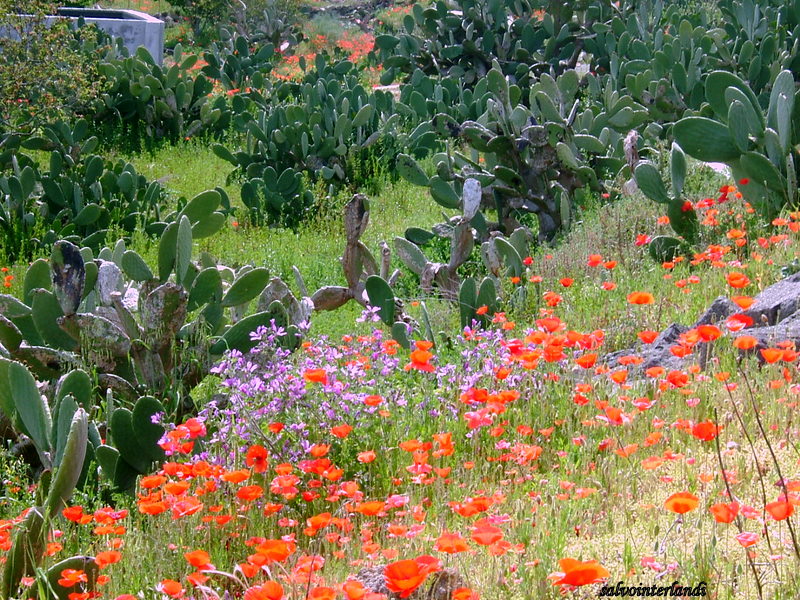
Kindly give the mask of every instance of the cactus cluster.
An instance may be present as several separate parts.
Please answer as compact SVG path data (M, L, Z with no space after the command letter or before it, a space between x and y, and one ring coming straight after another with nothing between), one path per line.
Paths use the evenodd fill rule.
M42 246L49 246L59 239L69 240L96 250L104 243L109 228L114 227L128 232L158 220L164 193L158 182L149 182L130 164L123 161L111 162L93 153L99 145L98 137L89 135L89 123L81 118L72 126L61 121L43 128L40 136L6 136L3 147L5 151L0 159L0 166L9 165L8 173L0 176L0 227L5 235L0 245L8 257L14 259ZM37 163L25 154L24 150L49 152L48 169L40 169Z
M29 509L24 520L17 528L3 570L3 576L0 585L0 597L7 598L16 597L23 578L36 576L44 558L54 519L66 504L83 474L89 445L90 428L86 410L77 407L69 420L65 419L62 459L52 477L42 478L37 495L37 504ZM93 589L99 570L92 557L77 556L66 559L51 567L45 574L57 599L66 598L70 591L56 583L61 571L67 568L84 568L91 579L89 586ZM18 381L15 376L11 381Z
M390 273L391 251L388 245L382 242L380 259L376 260L375 256L361 240L369 222L369 202L366 196L356 193L344 208L345 247L341 260L346 286L324 286L310 294L300 272L295 268L294 275L302 299L298 300L280 278L273 278L263 295L286 306L291 322L296 323L310 319L312 311L328 311L337 309L352 300L365 307L371 306L378 309L378 316L392 331L393 337L405 347L411 345L407 334L417 325L404 313L403 302L396 297L392 289L400 273L398 269Z
M286 329L285 344L294 347L300 339L283 304L264 295L270 277L266 269L246 266L236 271L220 265L205 253L197 263L192 261L193 241L218 229L225 220L219 211L222 195L212 189L195 197L162 224L156 270L119 240L113 249L103 248L98 254L64 240L56 243L50 260L35 260L24 277L22 301L8 295L0 295L0 354L27 364L39 378L52 379L75 367L85 366L97 371L101 397L107 389L132 402L145 393L169 398L168 414L178 414L190 391L204 376L211 360L229 348L245 350L251 347L250 332L273 321ZM258 312L245 318L248 306L260 296Z
M608 94L606 105L590 107L579 113L579 76L571 69L555 79L545 74L530 89L526 107L521 88L509 82L497 63L486 75L485 111L476 119L459 122L446 113L437 114L429 124L442 135L454 138L472 151L470 157L458 151L435 154L436 174L429 178L411 157L403 156L398 163L398 173L416 185L427 185L434 200L446 209L459 209L465 180L476 179L481 185L480 210L473 219L473 224L485 238L495 229L509 235L520 226L519 218L526 213L534 213L539 221L538 239L551 242L569 223L572 217L574 192L586 186L598 188L597 174L587 157L604 157L610 152L622 153L622 132L643 122L647 113L632 100L614 93ZM484 210L495 210L498 221L490 222L484 215ZM614 164L619 170L625 161L616 157Z
M666 236L658 236L652 239L649 245L649 251L654 260L658 262L672 261L678 254L684 254L690 246L698 243L699 229L699 221L694 208L682 195L687 169L687 162L685 154L679 145L673 143L670 154L670 164L671 186L669 190L663 181L656 165L649 161L639 161L634 168L634 177L639 190L650 199L666 206L666 213L672 228L682 239Z
M203 54L203 58L207 64L202 68L203 73L212 79L220 81L227 90L240 92L252 88L261 89L265 84L265 78L272 70L272 60L275 54L275 45L269 41L262 43L254 48L252 40L223 26L220 30L220 40L213 42L208 50Z
M417 5L404 20L404 30L395 35L387 34L376 37L376 48L385 68L381 83L388 84L401 74L410 74L417 68L430 75L460 79L471 87L487 75L495 59L503 64L503 75L513 77L516 83L524 88L543 70L559 73L576 65L584 47L585 39L594 35L590 27L595 21L608 19L614 11L626 11L630 1L617 8L607 1L581 2L550 2L543 15L537 14L540 3L527 1L493 0L486 2L474 0L460 0L450 3L439 1L427 8Z
M213 147L215 153L236 167L233 176L244 180L242 196L255 221L295 226L306 216L313 199L302 178L340 183L350 181L347 164L353 154L365 151L381 137L383 116L393 113L393 98L388 92L366 91L360 82L354 65L347 60L332 62L320 53L316 58L314 66L300 83L284 82L271 89L268 97L253 101L254 115L247 111L238 111L233 123L246 137L244 147L233 153L220 143Z
M772 82L771 91L764 107L750 86L736 75L726 71L713 71L706 79L706 102L702 114L684 117L673 126L673 133L676 141L687 154L700 160L721 162L729 165L736 181L746 180L747 184L741 186L741 192L759 213L767 219L773 219L784 206L796 204L800 163L796 147L800 142L800 104L799 93L792 72L784 70L778 73Z
M98 123L108 122L114 127L121 124L129 136L177 141L205 132L220 133L226 130L230 124L231 112L224 96L212 97L213 83L204 73L192 69L199 59L198 55L183 56L182 48L179 44L173 51L174 64L168 68L159 67L144 48L139 48L133 56L127 56L126 50L116 47L106 52L99 64L100 73L106 78L108 85L102 94L102 105L92 117Z
M439 234L450 239L450 258L447 264L433 262L429 260L414 239L423 244L434 234L422 235L413 229L407 233L406 237L397 237L394 241L395 249L400 260L413 272L419 276L421 288L424 293L430 294L434 285L450 300L457 297L461 281L458 270L470 257L475 244L475 236L472 223L478 213L482 193L479 181L471 178L465 181L463 187L463 199L455 198L456 202L462 206L462 214L434 228ZM408 170L405 177L413 177L413 169L419 169L410 157L402 155L397 168Z

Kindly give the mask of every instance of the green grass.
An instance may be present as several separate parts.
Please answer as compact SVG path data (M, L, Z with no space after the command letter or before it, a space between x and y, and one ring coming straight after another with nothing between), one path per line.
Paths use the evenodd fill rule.
M134 165L147 179L160 179L174 198L181 196L190 198L204 190L219 187L225 190L237 211L220 233L196 243L196 252L208 252L222 264L234 267L249 264L268 267L272 274L281 278L298 294L292 267L298 267L310 294L322 286L346 284L339 260L343 253L345 241L342 220L342 208L349 199L348 192L341 192L333 198L327 198L318 193L316 215L296 231L273 227L252 227L247 224L247 216L240 200L240 185L235 181L228 184L225 180L234 167L215 155L208 146L200 142L188 141L173 147L164 147L151 153L120 156ZM426 228L442 219L441 210L430 198L427 191L402 180L392 182L384 180L380 194L370 198L370 224L362 240L378 259L380 255L380 243L386 241L391 247L393 238L401 235L410 224ZM336 312L315 314L314 332L336 336L346 333L362 309L352 302ZM135 235L131 247L149 262L155 262L157 253L157 240ZM392 268L402 267L395 256Z

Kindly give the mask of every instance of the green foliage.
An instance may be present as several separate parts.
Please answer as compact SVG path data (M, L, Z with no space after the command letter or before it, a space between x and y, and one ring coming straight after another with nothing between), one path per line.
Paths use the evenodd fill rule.
M706 90L709 111L708 116L683 118L673 128L676 141L687 154L702 160L717 160L730 166L744 196L764 219L771 220L786 206L793 206L797 200L797 185L800 168L797 159L796 145L800 142L800 103L794 77L789 70L781 70L770 80L771 90L767 99L759 100L754 89L734 74L716 70L708 76Z
M456 151L435 154L436 174L428 179L411 157L402 156L398 164L399 174L415 184L427 184L433 199L446 209L458 208L466 179L476 179L482 186L472 223L484 240L490 231L500 231L508 235L521 225L520 219L532 212L538 220L540 241L552 241L570 222L575 191L586 186L598 188L598 176L587 158L599 155L605 158L605 164L622 169L622 133L644 122L647 112L632 100L612 92L608 94L604 105L594 105L578 114L579 77L570 69L556 79L544 74L530 89L528 101L530 108L525 105L521 88L508 82L497 63L470 95L474 105L467 110L479 113L475 120L460 121L445 113L436 114L426 125L440 136L454 139L471 150L470 155ZM497 221L490 221L485 215L488 210L496 211Z
M219 228L225 219L219 210L223 196L215 190L200 194L166 218L159 245L157 272L120 240L113 249L103 248L96 256L89 247L79 249L68 241L57 242L50 263L51 278L40 272L44 261L33 263L25 280L31 291L26 304L6 295L0 296L0 313L4 316L3 354L27 365L39 378L54 379L80 364L98 375L99 388L96 393L102 398L108 389L131 402L146 393L168 399L167 410L172 415L179 413L189 392L205 375L212 359L209 350L217 347L214 342L242 318L249 304L266 290L267 270L243 267L237 271L219 266L206 254L198 264L191 261L193 242ZM20 411L22 427L47 450L43 423L49 418L47 413ZM196 316L188 322L189 306ZM296 344L296 329L288 337ZM78 399L81 406L87 406L90 400ZM240 347L229 340L225 347ZM259 313L271 314L266 306ZM39 404L27 404L29 411Z
M30 0L21 4L14 0L1 0L0 5L0 29L4 32L0 39L0 134L9 131L33 131L43 124L86 112L97 98L103 83L93 51L107 39L93 27L74 31L68 21L47 25L44 16L54 14L58 5L47 0ZM22 18L14 13L26 14Z
M451 3L437 2L427 8L417 3L403 21L403 30L396 33L380 35L376 39L377 52L385 68L381 83L389 83L402 74L410 74L419 68L426 74L455 78L472 87L488 74L494 60L501 61L503 75L514 78L515 83L525 88L543 71L559 72L575 67L584 44L583 39L594 34L587 26L595 21L608 18L614 9L611 2L602 1L574 2L551 2L543 13L538 11L542 3L530 2L461 0Z
M306 218L313 203L313 194L306 188L304 177L312 182L321 181L336 185L362 183L353 179L354 173L348 172L348 159L366 152L387 129L382 123L383 116L391 114L393 103L391 94L384 92L367 92L359 80L357 71L349 61L331 62L321 54L316 57L315 64L301 83L282 82L272 89L267 97L253 100L255 116L246 110L238 111L233 120L234 126L246 135L245 145L240 151L232 152L222 145L215 145L214 152L237 168L231 176L243 179L242 198L256 224L279 224L295 228ZM359 173L360 178L369 178L371 173Z
M16 595L22 578L34 576L45 555L46 545L52 529L52 521L59 513L73 493L83 471L87 453L89 437L89 425L87 413L79 407L70 421L64 448L63 458L52 479L42 505L32 507L22 524L16 531L4 569L0 594L5 598L10 598ZM11 378L11 383L15 381L16 375Z
M213 83L197 66L199 55L184 56L179 44L173 51L174 64L168 68L158 66L146 50L141 48L131 57L121 45L105 53L97 67L108 83L103 89L102 103L93 115L95 125L105 125L108 134L121 127L126 137L132 138L134 145L141 142L165 139L173 142L209 132L219 134L229 128L230 112L224 96L212 97Z
M4 138L5 157L0 157L0 167L10 166L9 174L0 174L0 228L4 232L0 249L10 260L29 256L33 248L49 247L59 238L99 249L111 227L132 233L137 227L158 221L164 191L158 183L148 181L136 172L133 166L123 161L112 162L94 154L98 146L98 137L90 136L88 122L82 119L70 126L62 120L45 126L39 136L24 136L9 135ZM49 169L43 170L23 150L49 152Z
M202 68L202 72L212 79L219 80L226 89L238 91L246 90L251 87L260 89L264 87L265 76L269 74L272 68L272 60L275 54L275 43L268 40L261 40L259 44L253 47L254 40L221 26L220 31L220 40L211 44L210 48L202 55L207 64Z
M170 4L174 7L180 10L181 13L190 19L195 38L199 38L205 30L211 29L215 29L216 24L229 20L232 8L232 3L228 0L170 0Z

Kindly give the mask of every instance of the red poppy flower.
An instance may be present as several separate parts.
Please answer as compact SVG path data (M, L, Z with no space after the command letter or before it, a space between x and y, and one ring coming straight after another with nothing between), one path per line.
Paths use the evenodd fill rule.
M561 585L582 586L592 584L609 576L609 572L595 560L584 561L580 561L570 558L566 558L559 561L559 566L564 576L555 581L553 585Z
M247 466L252 468L255 473L262 473L266 471L268 466L268 452L263 446L257 445L251 445L248 449L246 454L245 463Z
M415 560L401 560L387 565L384 570L384 576L387 587L390 591L396 593L402 598L407 598L417 589L422 585L428 575L432 571L425 565L421 565Z
M654 297L651 293L647 292L631 292L627 297L628 303L635 305L643 305L652 304L654 301Z
M739 512L739 506L737 502L732 502L728 504L724 503L713 504L709 509L713 516L716 522L723 523L730 523L735 519Z
M691 432L693 436L702 441L711 441L716 438L719 432L719 428L712 421L706 421L704 422L696 423L692 428Z
M774 520L779 521L789 518L794 513L794 507L790 502L782 501L778 501L766 504L765 509L771 515Z
M697 497L689 492L679 492L672 495L665 501L664 505L667 510L680 514L684 514L697 508L699 501Z
M474 528L473 528L471 536L472 540L479 544L488 546L503 539L503 533L499 528L485 523L480 523Z

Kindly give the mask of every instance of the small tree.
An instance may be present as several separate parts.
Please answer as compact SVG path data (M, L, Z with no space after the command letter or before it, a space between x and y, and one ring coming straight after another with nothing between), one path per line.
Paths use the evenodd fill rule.
M0 131L29 131L44 123L84 113L96 98L103 83L97 69L96 50L105 36L93 27L75 28L69 19L58 19L48 23L45 16L55 14L56 5L47 0L0 0L0 93Z

